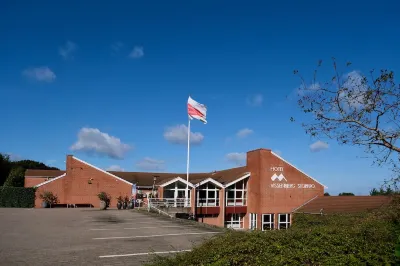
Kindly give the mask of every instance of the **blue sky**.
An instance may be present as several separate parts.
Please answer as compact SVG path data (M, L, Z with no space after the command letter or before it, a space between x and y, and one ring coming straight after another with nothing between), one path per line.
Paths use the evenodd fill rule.
M190 93L194 99L208 106L208 124L204 125L198 121L192 122L192 131L195 135L191 151L191 170L197 172L233 167L243 159L246 151L258 148L270 148L329 187L328 192L334 194L344 191L365 194L390 174L387 170L371 166L372 159L358 158L364 156L360 148L339 146L328 140L328 147L317 152L309 147L318 140L308 137L299 125L290 122L289 117L299 115L295 101L286 99L299 86L299 80L292 72L297 69L310 79L318 60L323 59L328 63L333 55L343 66L346 61L353 61L352 69L367 73L371 68L399 70L400 55L399 22L398 12L400 5L394 1L367 2L363 1L344 2L299 1L279 1L279 4L265 1L156 1L121 1L117 4L107 1L45 1L4 1L0 13L0 86L2 121L0 136L0 151L11 154L16 158L27 158L41 161L64 169L65 154L72 154L102 168L121 168L127 171L186 171L186 152L184 128L187 123L186 101Z

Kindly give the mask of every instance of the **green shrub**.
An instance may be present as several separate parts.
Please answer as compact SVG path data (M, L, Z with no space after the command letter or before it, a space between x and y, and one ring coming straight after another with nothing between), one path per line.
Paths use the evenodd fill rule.
M278 230L263 232L259 231L243 232L234 231L218 235L206 241L200 246L193 248L191 252L183 253L168 258L155 256L149 264L162 266L195 265L237 266L254 265L347 265L395 265L396 258L395 247L399 233L399 221L400 210L398 206L393 208L387 208L383 211L350 215L333 215L325 216L315 215L295 214L293 226L288 230Z
M6 207L29 208L33 208L35 204L35 188L13 187L0 187L0 207Z

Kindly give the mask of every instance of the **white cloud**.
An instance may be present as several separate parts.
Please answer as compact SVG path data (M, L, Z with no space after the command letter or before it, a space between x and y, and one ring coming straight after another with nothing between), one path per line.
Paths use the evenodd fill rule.
M144 56L144 51L143 47L139 46L135 46L129 55L129 57L134 58L140 58Z
M230 162L235 164L236 165L244 165L246 161L246 153L240 153L234 152L236 153L229 153L225 156L226 160Z
M249 104L251 106L261 106L263 102L263 95L259 94L254 95L250 96L247 99L247 104Z
M122 42L116 42L111 45L111 49L115 52L119 52L122 48L124 45Z
M78 134L78 139L76 143L72 145L70 149L73 151L80 151L85 152L91 154L104 155L116 159L122 159L127 151L128 151L132 148L128 144L122 143L120 139L102 132L98 129L94 128L82 128Z
M187 144L188 128L186 125L183 124L172 127L168 127L165 131L164 134L164 138L169 142L175 144ZM200 132L190 132L190 144L197 145L201 143L203 141L204 137Z
M142 170L153 170L160 171L165 169L165 161L161 160L154 159L149 157L145 157L145 158L136 163L136 167Z
M23 157L17 154L11 153L4 153L9 156L10 161L19 161L24 159Z
M365 103L365 93L368 88L363 76L357 71L353 71L348 73L344 77L345 81L342 86L342 88L346 88L349 90L346 92L342 92L339 96L341 101L345 109L350 107L357 108L362 107Z
M65 59L71 59L73 58L73 54L76 50L77 49L77 45L74 43L70 41L67 41L65 45L59 48L59 54Z
M22 72L23 75L28 78L43 82L52 82L56 79L56 75L55 74L50 68L46 66L41 66L43 67L29 68L27 69Z
M248 128L244 128L244 129L239 130L236 135L237 137L242 138L246 137L254 132L254 131Z
M310 150L313 152L318 152L329 148L329 145L326 143L318 140L314 143L310 145Z
M125 171L121 166L117 165L112 165L105 170L107 171L114 171L121 172Z

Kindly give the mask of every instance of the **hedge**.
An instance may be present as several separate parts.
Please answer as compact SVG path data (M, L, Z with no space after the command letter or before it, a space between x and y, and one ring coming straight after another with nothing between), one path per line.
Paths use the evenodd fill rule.
M225 266L266 265L270 266L279 265L377 265L398 265L399 259L396 255L395 248L400 232L400 205L377 212L348 215L333 215L325 216L315 215L295 214L293 226L288 230L283 230L243 232L234 231L215 236L197 247L193 248L191 252L179 253L178 255L166 258L161 256L155 256L147 265L168 266L211 265Z
M35 188L29 187L31 188L17 187L6 187L2 186L4 187L0 187L0 207L5 207L28 208L33 208L35 204Z

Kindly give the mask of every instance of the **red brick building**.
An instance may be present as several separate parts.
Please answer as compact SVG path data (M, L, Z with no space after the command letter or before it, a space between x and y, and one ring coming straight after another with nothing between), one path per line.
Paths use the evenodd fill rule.
M51 191L58 196L60 204L90 204L95 207L99 207L98 193L102 191L109 193L112 197L111 207L116 207L116 196L131 196L134 183L137 190L148 193L155 188L158 192L157 198L167 200L176 204L183 201L187 192L190 200L186 203L199 221L204 223L235 228L252 229L256 228L264 230L276 228L282 229L290 226L293 212L312 200L323 196L325 186L320 183L268 149L260 149L247 152L247 166L208 173L194 173L189 175L189 184L186 180L186 173L156 173L122 172L105 171L79 159L71 155L67 156L66 171L40 170L26 170L25 187L34 186L38 187L37 194L36 207L41 207L41 201L38 196L44 191Z

